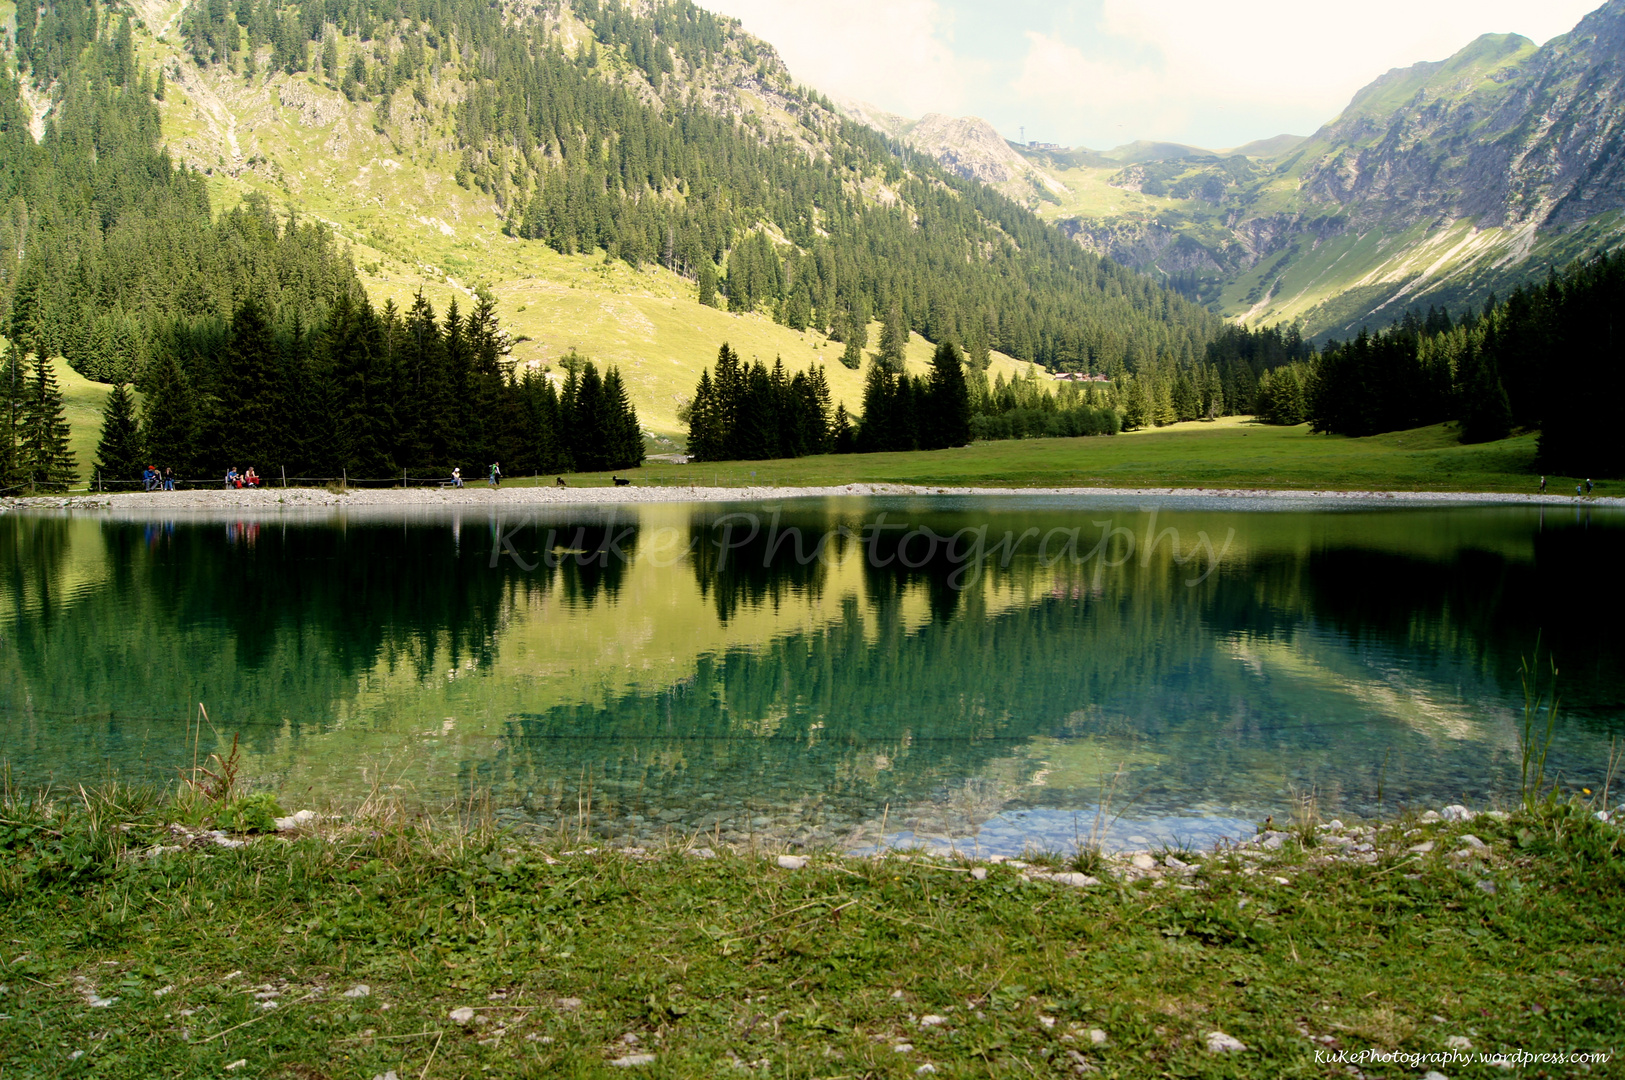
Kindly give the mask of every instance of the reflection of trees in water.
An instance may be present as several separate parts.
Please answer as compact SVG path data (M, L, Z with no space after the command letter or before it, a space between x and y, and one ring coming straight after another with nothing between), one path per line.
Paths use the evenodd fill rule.
M1162 554L1098 572L1095 566L1043 568L1032 554L984 565L984 587L953 589L965 566L943 545L928 559L923 544L903 559L896 533L864 553L864 601L878 630L866 641L856 598L833 625L703 661L693 680L656 695L630 693L600 706L571 706L517 719L502 771L533 777L558 769L563 758L611 761L592 746L663 748L614 758L650 785L652 774L732 775L747 787L799 771L806 786L830 792L857 783L878 798L919 798L983 769L1033 736L1092 737L1159 748L1160 761L1135 776L1139 797L1151 803L1190 802L1315 785L1333 805L1371 802L1381 777L1390 799L1411 790L1488 793L1498 787L1505 741L1494 715L1515 689L1518 657L1558 587L1551 579L1564 561L1599 566L1596 540L1546 532L1533 565L1467 547L1452 559L1434 559L1342 546L1269 549L1189 589L1189 573ZM690 535L701 555L693 568L723 617L797 593L816 596L824 585L823 568L763 528L747 539L741 527L725 542L714 518L696 520ZM1365 681L1377 700L1416 687L1450 700L1471 723L1464 743L1346 693ZM1308 661L1301 683L1246 666L1231 650L1237 640L1268 641L1302 652ZM1579 666L1604 671L1591 687L1617 693L1619 648L1611 635L1574 651ZM809 513L779 525L803 530L803 554L841 525L851 545L862 523ZM931 623L911 631L900 614L906 596L921 591L932 607ZM989 593L1014 590L1030 599L990 614ZM942 536L955 531L951 519L931 519ZM891 767L877 771L862 765L879 757ZM1087 724L1062 722L1086 708Z
M74 556L72 532L66 520L15 516L0 521L0 570L6 581L5 685L0 692L12 754L124 760L143 754L162 773L180 759L186 714L202 701L221 730L241 730L250 749L279 731L285 717L298 722L323 721L356 692L359 677L379 664L407 665L416 677L492 658L505 597L550 586L550 576L520 573L506 562L491 570L483 552L462 553L453 529L382 524L262 524L253 544L228 526L192 525L157 529L120 522L103 523L100 534L111 570L95 584L63 597L56 583ZM148 745L132 752L132 738Z
M775 611L791 596L812 600L822 595L831 563L848 557L858 522L844 522L827 514L809 512L756 514L706 509L696 513L689 523L688 535L691 569L702 596L714 605L719 621L728 622L740 609L770 604ZM853 531L850 535L841 528L844 523Z
M796 511L732 533L724 560L716 512L690 521L691 564L667 572L691 575L724 622L753 607L817 600L830 588L829 561L863 558L862 589L828 625L702 658L691 678L665 689L516 717L495 756L465 765L467 781L505 783L572 776L591 766L650 792L687 781L790 798L816 791L858 802L944 798L969 778L1007 771L1035 736L1156 746L1161 758L1135 773L1141 797L1156 804L1297 782L1371 789L1384 752L1392 752L1387 782L1427 776L1450 746L1311 682L1298 689L1232 655L1236 640L1267 641L1360 675L1378 652L1435 686L1460 687L1470 708L1516 687L1516 665L1540 626L1561 662L1564 700L1602 727L1619 725L1620 632L1595 614L1617 609L1622 586L1609 575L1617 530L1548 527L1535 541L1533 563L1465 547L1430 558L1344 544L1259 545L1249 562L1233 559L1195 589L1165 550L1110 567L1039 564L1034 540L1013 560L995 552L976 575L965 575L964 551L892 532L859 550L867 515ZM640 535L636 523L587 513L465 529L436 524L262 524L256 536L215 525L150 526L110 522L99 525L98 572L73 586L78 522L37 516L0 519L0 596L9 607L0 667L9 752L49 761L147 760L163 771L181 758L182 716L202 700L223 730L242 730L252 746L283 723L329 719L380 664L422 680L494 657L505 618L527 594L550 590L579 610L619 600ZM990 522L968 513L912 515L943 538ZM1071 519L1040 514L994 518L989 543L1004 532ZM1359 723L1338 728L1325 721L1333 704ZM929 621L904 616L918 597L930 606ZM147 730L127 718L159 718Z

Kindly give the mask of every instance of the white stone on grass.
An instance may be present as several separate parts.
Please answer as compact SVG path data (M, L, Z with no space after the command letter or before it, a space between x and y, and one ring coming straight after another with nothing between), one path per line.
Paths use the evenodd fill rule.
M807 858L803 856L787 855L779 855L777 858L777 865L781 868L789 870L797 870L805 868L808 862Z
M366 984L356 984L342 994L344 998L360 998L370 996L370 986Z
M925 1027L938 1026L946 1022L947 1018L944 1016L932 1014L928 1014L920 1018L918 1022L920 1026Z
M1450 1036L1445 1039L1445 1044L1449 1049L1466 1050L1471 1050L1472 1046L1471 1042L1466 1036Z
M1098 1046L1106 1044L1108 1040L1107 1033L1100 1029L1090 1029L1088 1033L1089 1038L1092 1044Z
M934 1065L930 1063L926 1063L919 1066L915 1071L915 1075L926 1075L933 1074L937 1071Z
M469 1025L474 1021L475 1015L475 1009L466 1006L453 1009L449 1014L449 1019L454 1023L461 1025Z
M1049 879L1061 884L1077 887L1085 887L1099 884L1099 880L1091 876L1075 872L1064 872L1050 875Z
M1221 1031L1214 1031L1207 1034L1205 1040L1207 1050L1211 1053L1229 1053L1246 1051L1247 1047L1241 1041Z
M641 1066L651 1064L656 1060L655 1055L650 1053L634 1053L612 1060L608 1063L613 1067L624 1068Z
M294 831L306 825L314 824L317 819L317 815L313 810L305 809L285 817L274 818L274 826L278 832Z
M1465 806L1458 804L1453 804L1442 809L1440 816L1446 822L1469 822L1477 815Z
M902 1042L894 1045L893 1050L897 1053L906 1053L914 1051L914 1046L910 1043Z
M976 867L971 870L971 875L974 880L981 881L985 881L988 876L988 870L984 867Z

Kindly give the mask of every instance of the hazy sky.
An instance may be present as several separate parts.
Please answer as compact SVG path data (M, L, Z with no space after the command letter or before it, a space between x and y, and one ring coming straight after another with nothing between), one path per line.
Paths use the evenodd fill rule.
M1353 5L1306 0L765 0L698 0L704 7L741 18L747 29L777 46L796 79L833 95L861 100L913 117L932 111L984 117L1012 140L1024 124L1027 139L1105 149L1135 139L1165 139L1220 149L1285 132L1308 134L1338 113L1355 91L1389 68L1445 58L1484 32L1517 32L1540 42L1567 31L1602 0L1369 0Z

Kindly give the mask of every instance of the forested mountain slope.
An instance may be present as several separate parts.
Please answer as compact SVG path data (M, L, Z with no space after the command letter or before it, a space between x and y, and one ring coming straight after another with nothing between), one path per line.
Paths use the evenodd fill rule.
M792 365L834 355L895 305L919 335L962 340L970 353L1079 368L1195 361L1215 324L1212 316L1140 275L1080 249L1007 197L891 147L879 133L839 117L822 97L795 85L770 47L689 3L495 5L466 0L274 3L270 0L137 1L132 5L57 0L14 14L6 55L18 79L2 88L0 192L8 209L0 242L0 304L9 318L20 292L42 315L41 334L78 365L139 364L154 337L177 320L225 319L244 290L272 282L274 317L320 320L322 303L301 282L332 287L350 271L307 227L325 222L352 246L366 289L403 307L420 287L439 309L458 291L491 290L522 360L551 361L572 347L623 363L632 397L658 428L722 339L783 354ZM264 201L218 220L252 194Z

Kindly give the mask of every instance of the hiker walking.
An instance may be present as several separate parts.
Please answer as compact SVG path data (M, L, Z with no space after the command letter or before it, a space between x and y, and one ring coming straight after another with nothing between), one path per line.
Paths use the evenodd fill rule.
M1547 481L1546 476L1542 475L1539 482L1539 490L1541 494L1545 494L1547 487Z
M500 484L501 475L500 463L494 462L489 466L489 483L492 488L497 488Z
M1588 478L1584 480L1585 492L1588 496L1593 492L1593 484L1592 479Z

